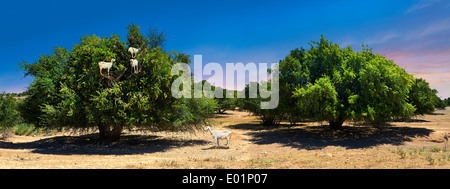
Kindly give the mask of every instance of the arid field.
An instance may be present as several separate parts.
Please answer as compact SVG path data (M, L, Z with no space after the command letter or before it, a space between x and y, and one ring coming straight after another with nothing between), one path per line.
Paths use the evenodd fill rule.
M431 115L419 116L407 121L395 121L382 128L377 128L356 124L352 122L344 123L344 131L333 131L329 129L327 123L312 122L299 124L290 128L287 123L277 127L268 127L260 126L258 119L247 112L233 111L228 111L224 114L217 114L215 118L209 120L213 129L229 129L233 132L229 147L222 147L227 141L220 141L221 147L216 149L214 142L209 132L201 130L191 133L126 131L119 142L111 143L98 143L97 138L97 133L61 132L50 135L34 136L10 136L6 138L0 139L0 168L5 169L45 169L49 168L54 169L158 169L162 168L191 169L228 169L232 168L253 169L273 168L278 169L301 169L305 168L320 169L373 169L388 169L393 168L406 169L415 168L450 169L450 150L445 139L444 134L450 135L450 107L445 110L438 110Z

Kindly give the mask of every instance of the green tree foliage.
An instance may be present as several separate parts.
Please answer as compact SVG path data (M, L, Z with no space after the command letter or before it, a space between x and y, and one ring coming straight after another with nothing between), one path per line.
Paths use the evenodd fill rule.
M60 100L57 94L61 87L60 79L66 78L63 73L69 69L70 52L66 48L58 47L53 49L52 53L49 55L43 55L33 64L29 64L25 61L18 64L25 72L25 76L30 76L34 77L34 81L30 85L27 92L28 96L19 106L21 114L25 121L38 125L45 125L40 118L42 117L44 112L40 110L44 104L52 105L56 105Z
M157 47L162 48L165 46L166 36L164 32L165 31L159 32L157 27L153 25L152 25L148 32L147 36L149 40L149 42L148 44L150 49L155 48Z
M281 120L286 120L293 124L300 121L328 121L331 128L340 130L345 120L361 121L373 124L381 124L396 118L406 118L416 115L421 115L433 112L436 108L443 109L446 102L437 97L437 91L430 88L428 83L422 79L416 79L390 60L379 54L375 54L366 46L362 46L361 52L355 52L351 47L340 48L338 44L330 42L322 36L319 42L310 43L311 48L307 50L302 48L293 50L279 63L280 101L278 108L270 110L261 110L259 102L268 99L254 98L246 98L238 101L239 106L261 117L262 123L266 125L276 124ZM246 93L249 87L247 85Z
M327 76L317 79L314 84L310 83L305 87L300 87L295 89L297 90L293 92L293 97L297 98L296 104L294 106L303 113L300 115L314 120L329 120L334 118L337 114L336 110L337 96L338 95L330 79Z
M408 100L409 89L414 84L414 77L398 66L392 61L378 54L374 54L371 49L363 46L363 50L359 52L353 51L351 47L340 48L338 44L330 42L322 36L319 42L310 43L311 48L306 51L302 49L293 50L285 59L280 61L280 96L285 96L286 102L280 102L281 112L296 120L305 120L328 121L332 129L340 129L345 120L365 121L372 123L383 123L394 117L408 117L414 114L415 108ZM289 107L292 101L296 102L296 107Z
M441 110L445 109L447 105L445 100L440 99L437 95L434 95L433 98L435 106L435 108ZM437 90L435 89L432 90L435 91L437 94Z
M445 106L450 106L450 97L446 99L445 98L444 103L447 105Z
M445 104L444 103L436 94L437 94L437 90L433 89L431 89L428 82L421 78L416 78L410 90L409 97L408 101L416 108L415 114L417 115L421 115L428 114L432 113L436 108L441 109L445 108Z
M262 98L259 92L255 98L251 97L249 94L251 88L256 87L257 91L261 91L262 87L266 89L270 88L272 82L264 82L259 83L255 82L251 82L245 87L243 91L245 95L245 98L238 98L237 103L240 109L248 111L259 117L261 120L261 125L268 126L278 125L282 120L284 116L280 108L270 109L261 109L261 102L265 102L270 101L271 97L267 98Z
M291 103L296 101L296 97L293 97L293 93L296 89L307 85L309 80L309 70L304 64L305 59L303 58L306 52L304 48L296 49L291 51L291 52L285 59L280 61L279 66L280 71L279 74L279 91L280 95L279 110L286 118L290 123L291 125L295 125L296 122L303 121L306 116L305 113L308 113L303 109L299 106L294 105Z
M217 90L222 90L223 94L223 97L221 98L214 97L217 102L218 107L217 105L216 113L222 114L226 112L228 110L232 110L236 109L237 105L237 91L228 91L235 97L233 98L227 98L227 89L222 89L224 88L212 86L211 88L213 89L210 89L214 91Z
M56 48L51 55L43 55L33 64L22 63L21 67L26 71L26 75L30 75L36 78L29 88L30 97L26 100L21 109L26 120L40 126L51 127L73 127L77 128L96 127L100 130L100 139L118 140L124 127L143 127L155 130L185 130L193 128L208 117L213 115L216 102L212 99L176 99L171 96L171 84L178 76L170 74L172 65L181 60L188 61L188 56L181 53L172 54L164 51L158 46L150 48L155 39L150 39L141 34L137 25L130 25L128 29L127 42L121 41L117 35L101 38L94 35L81 38L81 43L74 45L70 52L63 48ZM131 55L127 52L128 47L141 48L136 58L139 62L138 74L133 72L130 65ZM98 61L108 61L112 59L116 59L110 71L110 75L100 74ZM155 40L165 41L159 38Z
M17 110L17 106L18 102L17 101L13 96L13 95L2 93L0 93L0 130L13 126L19 122L20 118L19 112Z

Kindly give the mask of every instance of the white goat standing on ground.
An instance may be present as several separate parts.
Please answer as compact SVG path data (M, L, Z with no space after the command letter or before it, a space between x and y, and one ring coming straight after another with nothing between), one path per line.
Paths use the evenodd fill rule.
M138 60L134 59L131 59L130 62L131 66L134 70L134 73L137 73L138 69Z
M111 62L105 62L101 61L97 64L99 64L100 73L102 76L102 71L103 69L107 69L108 73L108 77L109 76L109 72L111 67L112 67L112 65L115 60L116 59L111 59Z
M208 126L203 130L209 130L212 136L215 141L216 145L216 149L217 148L219 147L219 143L218 139L227 139L227 143L226 145L228 148L229 140L231 136L232 131L230 130L212 130L210 126Z
M130 52L132 56L133 59L134 57L135 59L136 55L140 49L132 47L129 47L128 52Z

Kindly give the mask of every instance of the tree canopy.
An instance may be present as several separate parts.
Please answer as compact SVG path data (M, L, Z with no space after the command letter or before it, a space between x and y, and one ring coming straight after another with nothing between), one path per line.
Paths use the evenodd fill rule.
M118 140L124 127L143 127L155 130L186 130L191 129L212 115L217 105L216 100L204 98L178 99L171 96L171 83L179 76L171 75L171 67L180 60L188 62L189 56L176 52L170 53L162 49L165 35L151 29L147 37L140 33L140 27L136 25L128 25L127 41L122 41L118 35L113 35L101 38L96 35L81 37L81 43L73 46L72 51L58 46L50 55L42 55L33 65L23 62L19 65L25 70L25 75L33 76L34 80L29 89L29 96L20 107L22 114L26 121L42 127L63 127L86 128L96 127L100 130L100 139ZM140 49L136 58L139 64L139 69L136 73L131 71L130 61L132 57L127 50L130 46ZM112 66L110 75L99 74L99 61L110 61L116 59Z
M382 124L396 118L408 118L418 114L431 113L437 104L445 104L436 95L437 91L430 89L428 84L425 80L416 78L382 55L373 53L371 49L363 45L360 52L353 51L352 47L340 48L338 44L332 42L322 36L318 42L311 42L309 51L302 48L293 50L279 63L280 105L275 109L263 111L247 105L256 104L251 102L259 99L247 99L246 109L262 117L267 117L262 119L272 118L280 120L284 119L294 123L300 121L308 120L313 121L328 121L331 128L340 130L344 121L349 120L366 122L372 124Z

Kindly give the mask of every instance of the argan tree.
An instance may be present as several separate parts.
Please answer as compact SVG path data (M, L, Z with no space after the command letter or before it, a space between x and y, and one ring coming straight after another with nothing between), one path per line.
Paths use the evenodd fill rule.
M214 99L201 98L197 99L176 99L171 96L171 83L176 79L177 75L171 75L171 67L180 60L188 61L189 57L181 53L170 53L161 48L165 39L163 34L150 30L148 35L151 39L141 34L139 26L131 24L128 28L127 41L122 41L118 35L113 35L109 37L87 36L81 38L81 43L74 45L71 51L60 47L54 49L52 55L42 55L33 65L25 62L20 63L26 74L34 77L34 81L28 89L30 95L20 106L22 114L26 121L42 127L98 128L101 140L118 140L124 128L129 127L142 127L154 130L186 130L193 129L214 113L214 109L217 105ZM136 72L132 71L130 63L131 55L128 51L129 46L140 49L136 57L139 63L139 68ZM109 75L100 73L98 61L110 61L115 59Z
M408 100L409 91L414 82L414 77L401 68L392 61L379 54L374 54L371 49L365 47L359 52L355 52L351 47L340 48L338 44L330 42L322 36L319 42L311 42L309 51L295 49L285 59L280 61L280 96L286 96L287 102L291 105L285 105L283 113L294 119L300 120L305 119L317 121L328 121L331 129L341 129L345 120L363 121L376 124L384 123L395 117L408 117L413 115L416 109Z

